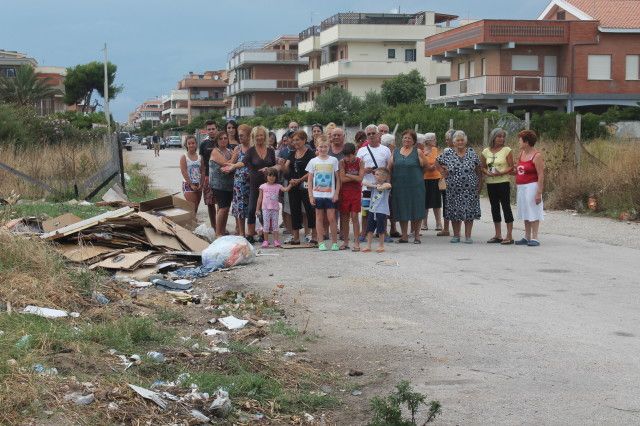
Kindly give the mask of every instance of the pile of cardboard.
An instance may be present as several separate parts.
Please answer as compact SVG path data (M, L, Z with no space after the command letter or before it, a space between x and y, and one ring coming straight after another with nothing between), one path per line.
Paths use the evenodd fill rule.
M84 264L92 268L102 268L116 272L120 271L134 279L144 279L151 275L169 269L199 263L202 250L209 246L208 242L192 233L189 229L195 225L195 216L191 204L179 197L171 195L140 203L139 207L126 206L84 220L70 213L43 221L34 217L16 219L5 224L3 228L17 234L36 237L52 242L55 249L72 262Z

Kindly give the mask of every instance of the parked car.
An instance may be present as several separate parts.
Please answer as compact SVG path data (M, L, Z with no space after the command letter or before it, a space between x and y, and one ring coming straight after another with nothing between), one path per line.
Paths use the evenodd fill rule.
M145 140L144 146L145 144L147 148L148 149L153 149L153 147L152 136L148 136L144 138ZM165 149L167 147L167 143L166 140L161 137L159 137L160 139L160 147L161 149Z
M131 136L129 132L120 132L118 135L119 142L121 143L122 147L128 151L132 150L131 140Z
M181 148L182 146L182 138L183 137L174 135L169 137L166 143L168 148L172 147L176 147Z

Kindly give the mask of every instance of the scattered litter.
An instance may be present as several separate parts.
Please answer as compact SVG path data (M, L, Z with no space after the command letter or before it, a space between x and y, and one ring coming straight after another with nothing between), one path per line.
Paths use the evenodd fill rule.
M353 390L351 393L351 395L355 396L359 396L362 395L362 391L358 390Z
M362 371L353 369L351 369L348 371L348 375L353 377L356 376L362 376L364 373Z
M186 293L179 292L173 291L167 291L167 294L174 296L174 302L179 303L186 305L193 303L194 304L200 304L201 300L199 296Z
M191 388L191 392L188 394L184 396L179 399L181 402L188 402L207 401L209 398L209 394L205 392L199 392L198 390L198 386L192 383Z
M141 356L136 354L134 354L130 356L129 359L130 360L137 364L140 364L141 362Z
M93 295L93 299L97 302L102 305L105 305L110 303L110 300L103 294L99 292L94 292Z
M214 324L217 320L217 318L211 318L213 319L209 319L208 322L210 324ZM1 336L1 332L0 334Z
M193 233L196 235L204 238L210 242L213 242L215 239L215 230L211 227L203 223L194 229Z
M176 382L178 385L182 385L189 381L191 377L189 373L182 373L177 377Z
M227 392L222 389L218 389L218 391L214 394L215 398L208 410L213 414L219 417L225 417L228 415L232 408L231 400L230 400L228 392Z
M212 352L220 354L226 353L230 353L231 352L230 349L216 346L211 346L210 349Z
M311 414L305 412L304 415L305 421L308 423L313 423L315 419Z
M165 357L162 353L155 351L151 351L147 353L147 356L156 362L161 363L165 362Z
M118 404L114 402L110 402L107 407L108 410L113 411L120 409Z
M6 333L4 331L0 330L0 337L4 335Z
M88 405L94 402L95 398L94 394L92 393L85 395L81 392L73 392L65 395L64 398L65 401L70 401L78 405Z
M48 308L39 307L31 305L27 305L22 312L27 314L31 314L51 319L66 317L69 315L67 311L60 310Z
M293 357L297 355L296 354L295 352L285 352L284 355L285 358L288 359Z
M80 317L80 313L76 312L73 312L69 313L69 316L74 318L78 318Z
M395 267L399 267L400 266L398 262L394 260L388 259L389 260L384 260L376 262L376 264L383 266Z
M149 287L153 285L153 284L154 283L141 281L132 280L128 282L130 286L136 288L144 288Z
M218 268L212 267L199 266L197 267L186 267L178 269L172 272L172 276L187 278L202 278L207 276Z
M41 375L46 375L51 376L58 375L58 370L55 368L45 368L44 365L40 364L35 364L33 367L33 371L38 374Z
M177 281L173 281L162 279L155 279L151 281L151 282L158 287L161 287L161 289L179 290L183 291L192 289L192 281L184 280L178 280L183 282L181 284Z
M166 391L162 393L162 396L167 399L174 401L180 401L180 398Z
M140 396L153 402L163 409L166 409L167 404L158 393L132 384L127 385Z
M230 330L234 330L243 328L248 322L247 320L242 320L237 318L233 316L229 316L222 318L218 319L218 321Z
M227 268L243 264L247 264L253 262L255 258L255 252L254 248L244 237L236 236L224 236L217 239L202 252L202 266L216 269L223 268Z

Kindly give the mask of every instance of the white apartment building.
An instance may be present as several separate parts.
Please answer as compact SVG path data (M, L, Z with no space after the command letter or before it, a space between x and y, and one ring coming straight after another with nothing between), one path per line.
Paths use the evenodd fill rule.
M163 123L170 122L174 122L179 125L188 124L188 118L189 112L188 107L189 95L189 91L185 89L180 90L171 90L170 94L162 97L163 108L161 116L161 120Z
M367 92L380 90L383 82L402 73L417 69L425 79L427 84L448 80L450 76L449 68L424 56L424 38L448 30L451 21L455 20L457 16L431 12L421 12L409 14L355 13L350 12L337 14L323 21L320 26L312 26L299 34L298 52L301 57L309 57L309 69L298 74L298 86L308 89L307 101L299 104L297 108L308 111L313 109L315 97L328 88L337 85L360 97L364 97Z

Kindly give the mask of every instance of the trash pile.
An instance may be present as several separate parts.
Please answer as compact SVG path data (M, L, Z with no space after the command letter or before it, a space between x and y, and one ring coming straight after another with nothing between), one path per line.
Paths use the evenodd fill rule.
M34 217L26 217L15 219L5 224L3 228L17 235L37 237L53 243L56 250L71 262L86 265L91 269L100 268L116 273L121 271L134 280L147 281L152 275L182 268L182 278L202 277L215 270L250 262L255 256L253 247L242 238L229 236L220 238L213 244L196 234L207 235L206 227L199 226L194 233L185 227L195 224L195 216L192 211L186 210L185 200L175 196L167 196L141 203L137 208L126 206L83 220L69 213L44 221ZM184 268L198 266L202 262L202 266L195 268Z

